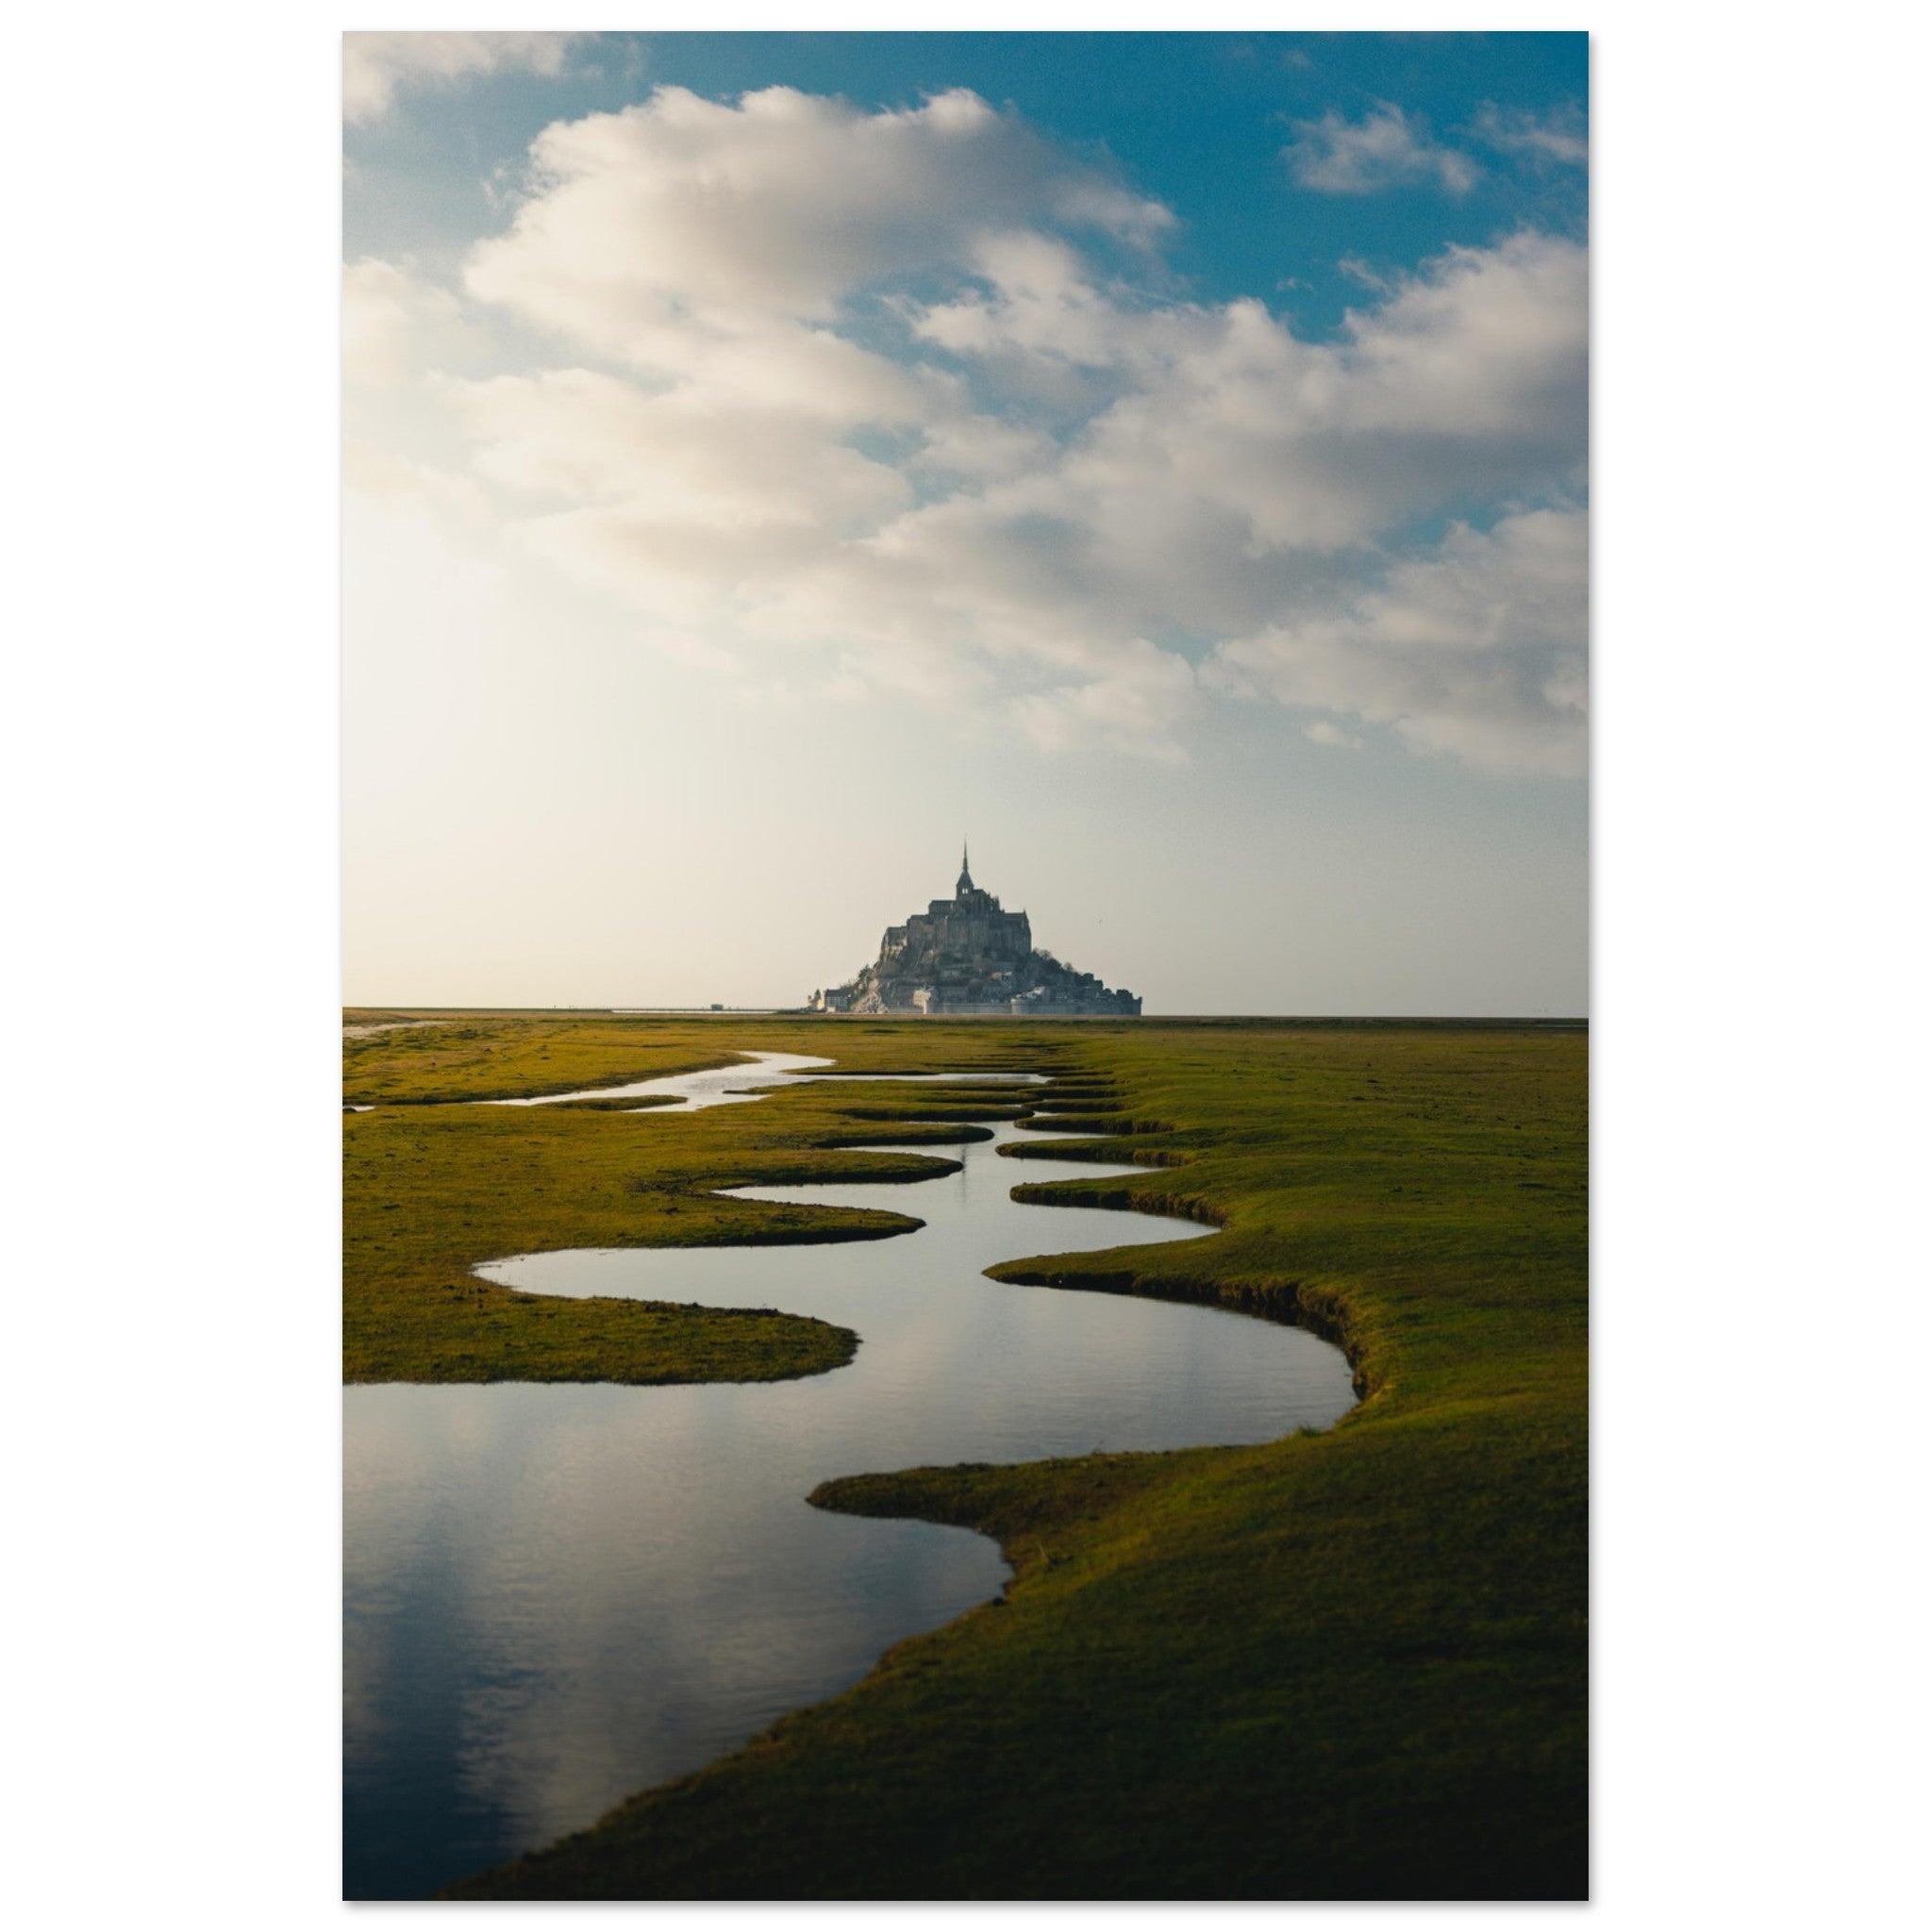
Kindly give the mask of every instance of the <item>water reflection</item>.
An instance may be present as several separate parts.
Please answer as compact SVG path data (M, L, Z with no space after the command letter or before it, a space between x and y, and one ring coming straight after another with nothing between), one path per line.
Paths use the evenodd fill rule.
M923 1464L1259 1441L1338 1419L1354 1399L1341 1353L1307 1334L1206 1307L992 1284L979 1271L1008 1257L1186 1239L1207 1230L1140 1215L1025 1206L1008 1198L1019 1173L995 1154L996 1141L965 1147L959 1173L907 1185L745 1189L748 1197L904 1208L927 1225L891 1241L765 1249L573 1251L492 1264L490 1278L548 1295L625 1294L721 1306L778 1307L857 1329L862 1345L850 1367L795 1383L641 1390L603 1386L361 1387L345 1390L347 1624L346 1884L351 1897L410 1896L590 1822L624 1794L708 1762L789 1710L853 1683L891 1641L944 1622L999 1591L1004 1566L986 1539L936 1525L845 1518L810 1509L802 1498L827 1475ZM1055 1178L1123 1171L1055 1163Z
M787 1083L808 1070L827 1067L833 1062L819 1057L772 1053L743 1054L738 1063L690 1074L648 1078L629 1083L549 1095L509 1098L487 1103L492 1105L532 1107L584 1100L609 1100L659 1095L676 1095L683 1103L681 1107L641 1108L640 1112L662 1111L676 1112L759 1099L770 1087Z

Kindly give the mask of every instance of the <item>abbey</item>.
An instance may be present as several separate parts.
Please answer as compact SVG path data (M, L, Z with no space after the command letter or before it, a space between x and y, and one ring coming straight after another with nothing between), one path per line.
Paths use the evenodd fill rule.
M1077 972L1034 946L1027 913L1004 911L997 897L974 885L965 852L954 899L933 899L926 909L886 930L876 960L845 985L813 992L809 1008L822 1012L955 1014L1139 1015L1142 1002L1129 991L1108 989L1094 974Z

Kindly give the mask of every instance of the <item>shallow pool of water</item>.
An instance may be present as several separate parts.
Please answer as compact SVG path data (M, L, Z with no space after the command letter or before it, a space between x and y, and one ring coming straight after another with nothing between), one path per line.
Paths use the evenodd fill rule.
M810 1508L804 1496L827 1476L931 1463L1027 1460L1083 1452L1259 1441L1338 1419L1355 1400L1341 1353L1309 1334L1209 1307L993 1283L981 1271L1004 1258L1198 1238L1194 1224L1108 1210L1024 1206L1008 1197L1016 1183L1130 1171L1087 1164L1019 1165L995 1150L1017 1130L1001 1124L993 1141L959 1148L960 1171L920 1183L745 1189L755 1198L892 1208L924 1219L922 1229L888 1241L798 1247L575 1251L505 1260L479 1272L526 1291L778 1307L852 1327L862 1339L852 1365L789 1383L641 1389L603 1385L367 1386L345 1390L345 1884L349 1897L409 1897L588 1824L628 1792L702 1766L791 1709L856 1682L887 1646L996 1595L1007 1574L994 1544L974 1533L929 1524L842 1517Z
M546 1095L509 1098L486 1104L517 1107L532 1107L583 1100L609 1101L626 1098L665 1095L676 1096L682 1106L641 1108L637 1112L675 1112L759 1099L773 1087L787 1083L807 1071L829 1066L831 1061L818 1057L771 1053L745 1054L738 1063L676 1075L656 1076L624 1084Z

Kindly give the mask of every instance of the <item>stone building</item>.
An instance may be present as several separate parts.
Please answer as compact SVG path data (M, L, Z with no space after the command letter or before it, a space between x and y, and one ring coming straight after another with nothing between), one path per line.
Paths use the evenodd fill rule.
M1026 912L1004 910L997 897L974 884L965 852L954 899L938 899L885 932L877 958L845 985L813 992L809 1008L823 1012L1022 1015L1140 1014L1141 1000L1124 990L1108 990L1094 974L1077 972L1035 947Z

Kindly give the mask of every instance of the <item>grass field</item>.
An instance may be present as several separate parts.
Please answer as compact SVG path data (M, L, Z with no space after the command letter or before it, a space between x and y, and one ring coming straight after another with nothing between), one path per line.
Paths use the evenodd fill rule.
M1184 1211L1222 1226L1218 1238L1119 1255L1024 1258L997 1272L1018 1281L1218 1301L1322 1328L1348 1347L1365 1400L1335 1430L1262 1446L993 1468L846 1474L818 1492L824 1507L964 1523L999 1537L1016 1572L1003 1601L895 1649L866 1681L689 1779L637 1796L591 1830L456 1890L488 1897L1578 1898L1587 1890L1587 1038L1581 1029L1281 1024L713 1022L467 1016L462 1070L431 1062L433 1035L385 1034L357 1044L358 1079L421 1101L458 1077L498 1092L549 1091L720 1059L735 1045L825 1054L859 1070L1035 1065L1058 1075L1042 1124L1093 1138L1065 1152L1133 1157L1146 1174L1055 1187L1048 1145L1018 1147L1015 1180L1068 1198ZM883 1172L903 1159L841 1149L934 1101L828 1082L746 1107L644 1120L592 1108L384 1108L347 1119L350 1374L440 1379L575 1375L642 1380L807 1373L842 1359L851 1340L818 1324L613 1303L550 1304L476 1285L465 1271L488 1255L575 1244L853 1237L892 1218L708 1199L715 1185ZM891 1134L942 1147L971 1126L908 1120Z
M375 1035L346 1042L347 1099L375 1110L344 1114L344 1372L347 1381L670 1381L765 1380L824 1372L850 1359L857 1339L846 1330L800 1317L613 1299L578 1301L525 1295L475 1278L475 1264L517 1253L583 1246L821 1241L885 1237L919 1224L901 1215L721 1200L708 1191L755 1181L913 1178L946 1170L944 1157L898 1157L842 1150L879 1138L879 1120L894 1120L893 1138L945 1147L976 1130L960 1123L901 1121L918 1104L894 1089L871 1089L868 1101L813 1085L771 1100L653 1120L592 1100L523 1109L438 1103L458 1087L468 1096L549 1093L733 1062L751 1027L717 1024L472 1014L445 1026ZM881 1028L868 1050L877 1063L918 1072L897 1029ZM989 1093L981 1108L1010 1111L1010 1094ZM1002 1065L1010 1052L988 1041L981 1052Z

